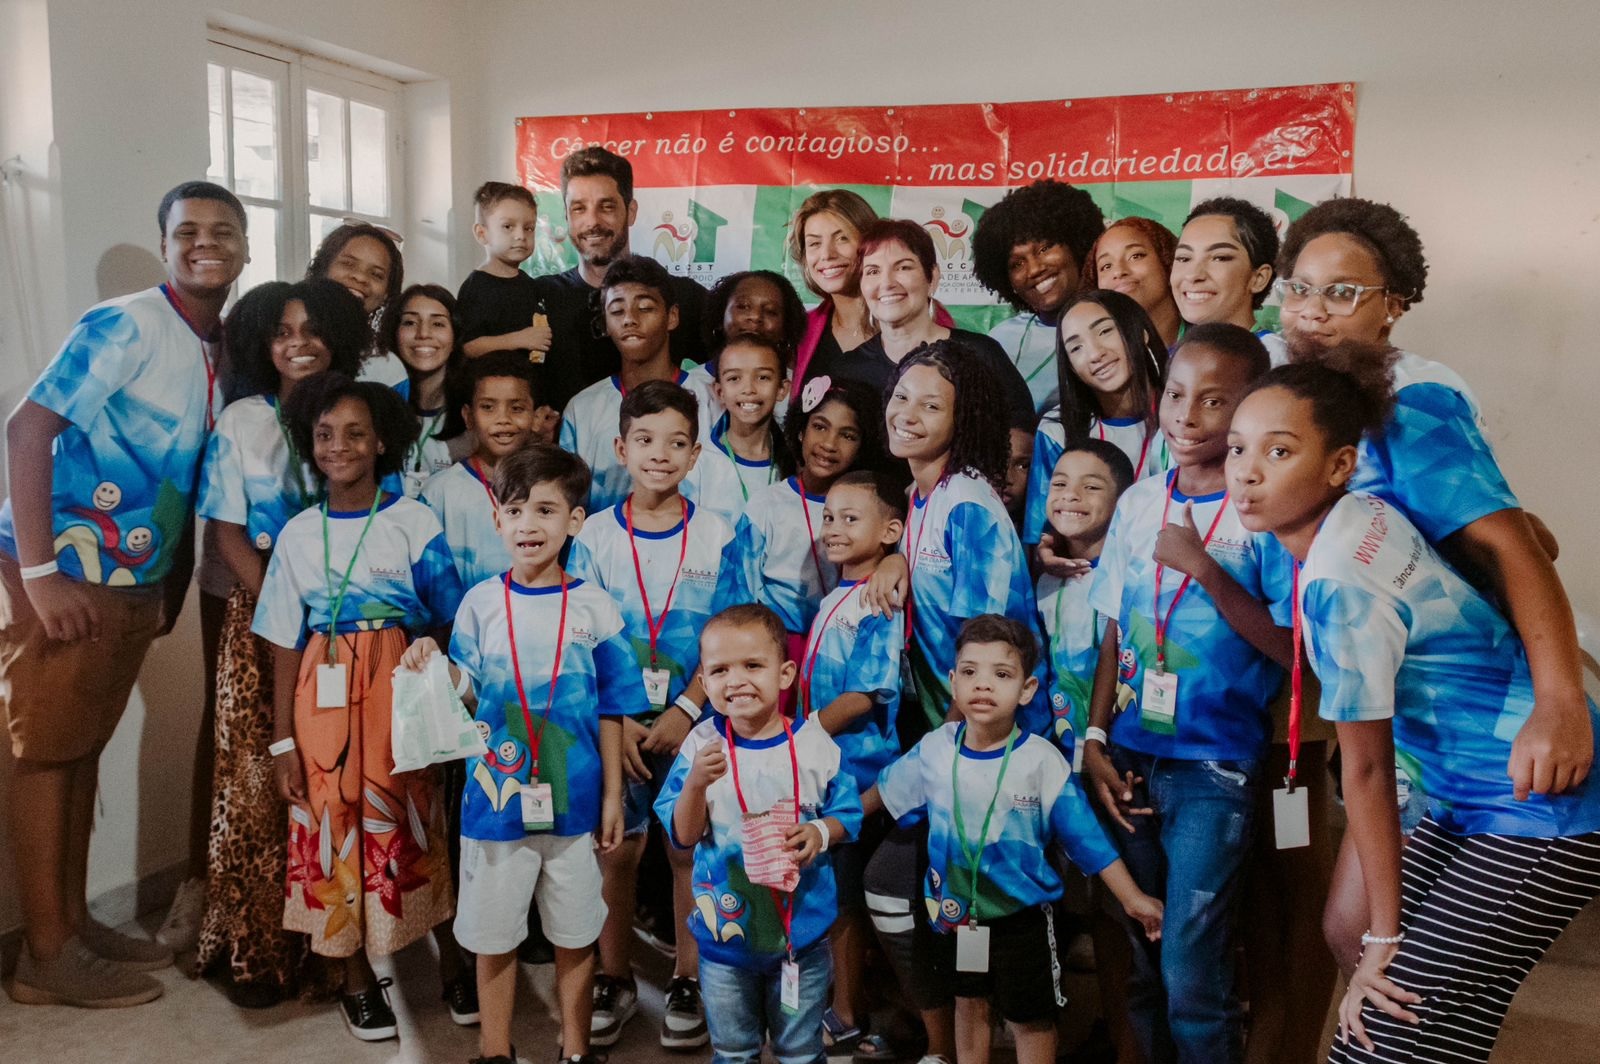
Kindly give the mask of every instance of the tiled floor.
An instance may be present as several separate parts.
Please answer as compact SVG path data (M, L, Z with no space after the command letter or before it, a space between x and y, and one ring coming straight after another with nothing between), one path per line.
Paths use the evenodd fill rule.
M475 1053L475 1030L454 1027L438 997L433 957L424 943L398 956L392 997L400 1022L400 1040L368 1046L348 1036L332 1006L286 1005L257 1013L237 1009L211 984L188 979L172 969L161 975L167 994L154 1004L135 1009L100 1012L20 1006L0 997L0 1063L149 1064L203 1060L242 1064L400 1064L459 1064ZM1581 916L1524 987L1516 1001L1494 1058L1495 1064L1590 1064L1600 1060L1600 913L1592 909ZM661 994L644 989L640 1011L609 1055L620 1064L685 1064L706 1059L708 1053L674 1054L658 1048ZM556 1052L555 1031L535 988L536 977L526 967L518 1005L517 1044L523 1058L538 1064L549 1062ZM641 974L654 986L663 985L669 970L660 956L646 956Z

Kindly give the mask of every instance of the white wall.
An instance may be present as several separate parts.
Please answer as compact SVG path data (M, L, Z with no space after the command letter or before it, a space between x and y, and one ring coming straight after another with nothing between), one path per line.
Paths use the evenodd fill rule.
M1395 203L1422 233L1431 267L1427 296L1395 333L1400 344L1459 369L1480 397L1512 485L1563 541L1561 573L1579 606L1600 615L1600 570L1587 552L1600 512L1600 487L1579 462L1600 452L1600 362L1593 355L1592 289L1600 274L1600 82L1592 51L1600 32L1600 5L1543 0L1514 5L1478 0L1450 3L1373 1L1197 4L1166 0L1087 5L1037 0L923 0L914 4L863 4L842 0L780 4L730 0L591 0L582 4L490 0L480 6L497 28L485 38L487 100L481 156L485 173L513 174L513 119L522 115L749 106L935 103L1022 100L1346 81L1357 82L1356 194Z

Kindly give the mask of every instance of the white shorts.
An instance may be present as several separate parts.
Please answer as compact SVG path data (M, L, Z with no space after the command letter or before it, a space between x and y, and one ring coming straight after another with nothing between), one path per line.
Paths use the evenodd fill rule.
M497 956L515 951L528 935L527 917L530 906L536 900L546 939L559 948L582 949L597 941L607 912L602 896L602 882L591 833L575 836L558 836L540 833L509 841L489 841L461 838L460 883L453 934L465 950Z

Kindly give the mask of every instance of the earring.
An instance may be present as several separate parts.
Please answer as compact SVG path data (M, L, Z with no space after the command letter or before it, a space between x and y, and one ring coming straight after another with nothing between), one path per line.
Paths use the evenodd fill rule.
M1396 319L1393 315L1386 316L1385 323L1388 325L1393 325Z

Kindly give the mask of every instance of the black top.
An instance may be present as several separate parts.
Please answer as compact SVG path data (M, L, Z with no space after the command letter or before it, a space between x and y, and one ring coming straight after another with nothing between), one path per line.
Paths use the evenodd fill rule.
M537 278L545 287L553 339L548 365L551 391L558 409L585 387L620 371L620 359L612 340L605 334L599 289L589 286L576 267L563 273ZM672 279L674 298L679 309L679 324L671 335L671 351L674 362L681 365L683 361L703 362L705 355L701 345L701 320L708 291L691 278L674 275Z
M461 346L480 337L505 335L529 327L535 313L549 313L550 285L547 278L535 278L520 272L509 278L499 277L475 268L462 284L457 296L458 314L462 321ZM561 410L569 396L559 393L547 363L534 367L535 402ZM527 348L506 348L527 355Z
M829 351L820 342L807 368L806 381L824 373L835 380L846 379L863 381L887 401L886 392L895 375L897 364L888 358L879 334L849 352L839 352L836 342ZM986 335L957 328L951 330L950 339L973 353L986 367L992 380L996 382L1012 418L1033 417L1034 411L1033 400L1024 379L1001 345Z

